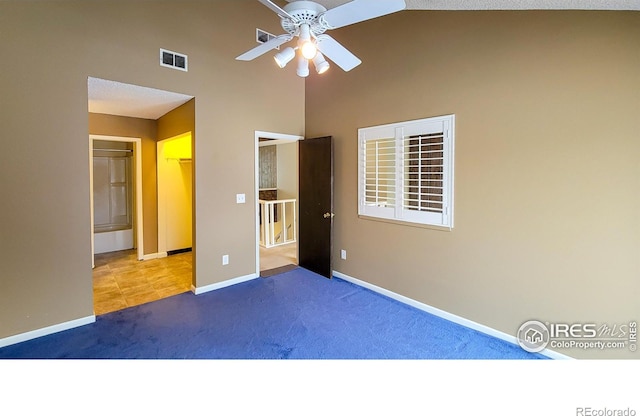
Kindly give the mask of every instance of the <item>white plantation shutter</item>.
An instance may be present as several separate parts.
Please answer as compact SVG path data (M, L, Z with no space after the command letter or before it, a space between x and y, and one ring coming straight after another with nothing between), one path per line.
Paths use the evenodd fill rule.
M426 120L412 123L404 127L401 142L403 154L398 163L402 166L403 180L403 203L399 218L408 221L434 225L449 226L450 193L451 185L451 163L450 151L451 121L445 118L440 118L433 120Z
M359 129L359 215L423 224L452 227L453 163L453 133L454 115Z
M360 161L359 165L360 179L360 210L362 214L391 219L395 217L397 201L397 149L395 128L379 128L374 130L360 133Z
M381 139L368 140L364 142L365 150L364 167L364 187L363 204L372 212L383 212L387 211L392 214L395 210L396 202L396 149L395 138L385 138Z

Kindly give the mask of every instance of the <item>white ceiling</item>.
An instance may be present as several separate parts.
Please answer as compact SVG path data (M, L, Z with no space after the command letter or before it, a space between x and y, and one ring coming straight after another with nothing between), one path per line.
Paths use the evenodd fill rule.
M155 89L96 78L88 77L88 104L89 112L94 113L107 114L132 117L155 120L190 100L192 96Z
M541 9L560 10L564 9L587 10L640 10L640 0L405 0L407 5L407 9L420 10L532 10ZM348 2L352 0L314 0L329 9ZM287 0L290 2L294 0Z
M89 112L133 117L156 120L165 114L193 98L192 96L95 78L88 78ZM640 10L640 0L406 0L407 9L412 10L529 10L544 9L563 10L567 9L584 10ZM352 0L315 0L328 9L333 8ZM283 3L276 0L276 3Z

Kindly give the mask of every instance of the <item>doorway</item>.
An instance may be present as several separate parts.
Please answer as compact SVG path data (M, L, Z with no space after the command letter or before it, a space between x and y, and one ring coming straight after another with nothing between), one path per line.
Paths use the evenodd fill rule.
M178 136L157 142L158 219L158 252L160 257L191 251L192 247L192 206L193 196L192 137L191 131Z
M141 139L112 136L90 135L89 139L90 159L90 190L92 267L95 267L95 253L103 253L123 250L131 248L136 250L137 259L141 260L143 256L142 184ZM98 182L99 186L96 193L94 180Z
M156 162L155 147L158 136L157 126L162 117L193 100L193 96L109 80L87 77L90 133L118 136L124 141L133 141L132 170L135 174L134 196L134 249L95 255L93 224L93 194L91 194L91 246L93 274L94 312L98 315L175 295L192 289L192 252L184 253L161 259L157 249L157 223ZM189 120L192 108L179 112L178 123L185 119ZM145 231L147 254L143 251L143 230ZM89 140L89 155L93 155L93 139ZM190 123L187 130L195 131L195 123ZM93 175L92 157L90 157L90 176ZM113 136L94 136L99 138L105 137L113 141ZM143 196L144 200L144 219L147 223L143 224ZM138 136L142 139L131 139Z
M260 276L267 270L297 263L297 243L294 242L267 248L261 245L261 208L260 201L267 193L274 196L269 199L284 200L298 200L298 154L297 143L305 137L300 136L260 131L255 131L255 187L256 209L256 275ZM268 164L272 167L260 165L261 149L273 146L273 152L265 152L270 154ZM297 235L297 225L295 230L290 230L288 235ZM270 181L265 181L265 175L273 176ZM297 204L295 214L297 218Z

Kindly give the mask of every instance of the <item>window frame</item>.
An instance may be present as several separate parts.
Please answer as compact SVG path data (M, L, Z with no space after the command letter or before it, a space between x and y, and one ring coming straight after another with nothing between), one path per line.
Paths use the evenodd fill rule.
M408 225L433 227L449 230L453 229L454 173L455 114L440 116L362 128L358 128L358 217L387 221ZM405 150L406 140L414 140L417 135L420 140L431 134L442 137L442 188L441 193L442 205L441 210L421 208L410 208L405 205L406 194L416 194L408 190L411 185L406 185L409 165ZM375 148L376 163L367 165L367 143L378 141L388 141L392 139L395 144L395 168L393 191L389 192L393 197L393 206L389 206L371 198L371 193L375 192L377 198L380 177L379 172L378 147ZM418 207L429 206L435 201L418 199ZM424 163L421 155L417 167L429 167L429 163ZM371 189L372 167L374 167L375 186ZM418 181L425 180L421 175ZM367 188L367 179L369 179L369 187ZM419 174L422 175L423 171L419 169ZM369 155L373 151L370 146Z

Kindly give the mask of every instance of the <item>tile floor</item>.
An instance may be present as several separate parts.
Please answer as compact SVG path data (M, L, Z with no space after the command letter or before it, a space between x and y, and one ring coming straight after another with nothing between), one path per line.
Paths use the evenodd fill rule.
M165 258L142 261L138 261L136 257L136 249L118 252L99 254L95 256L95 267L93 271L94 310L96 315L103 314L157 300L188 291L191 287L192 277L192 252L185 253L169 256Z
M95 255L95 266L93 273L94 310L96 315L108 313L175 295L191 290L192 280L192 252L173 255L165 258L142 261L137 261L135 249L115 252ZM293 243L283 246L279 246L268 249L260 248L260 271L267 270L291 264L297 264L297 245Z

